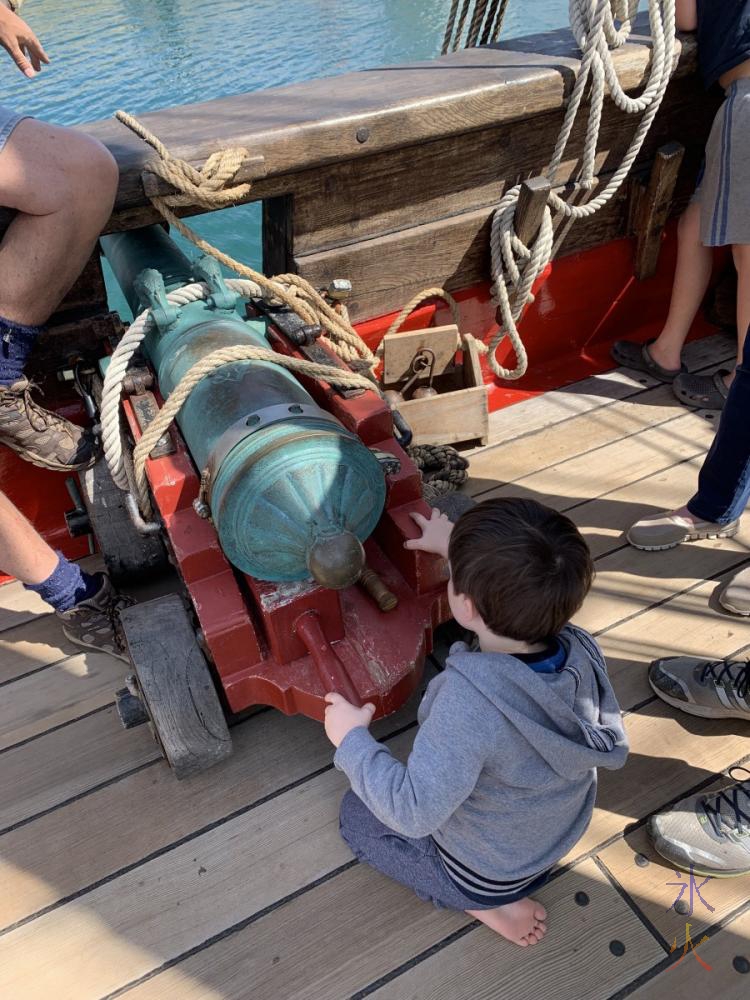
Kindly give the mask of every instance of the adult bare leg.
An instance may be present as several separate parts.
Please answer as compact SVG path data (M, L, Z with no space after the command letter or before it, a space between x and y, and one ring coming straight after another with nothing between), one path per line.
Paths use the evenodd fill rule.
M102 145L84 134L27 119L18 122L0 152L0 204L18 210L0 245L0 441L34 464L56 470L79 470L92 464L97 455L97 443L91 434L39 406L32 397L24 366L43 325L80 274L111 212L117 187L118 171L115 161Z
M700 236L700 204L696 201L691 203L681 217L678 226L678 254L668 316L661 333L649 347L649 352L654 361L666 369L679 369L682 349L693 321L703 300L711 277L713 261L713 250L703 245Z
M18 211L0 245L0 316L19 324L37 326L45 323L83 269L112 210L118 182L118 168L111 154L98 142L82 133L25 118L16 126L0 154L0 204Z
M58 563L58 556L42 538L30 523L4 494L0 493L0 571L11 575L25 584L40 584L52 574Z
M107 576L102 573L91 574L52 549L8 498L0 492L0 570L13 576L53 608L61 622L63 632L70 641L84 648L105 652L129 663L118 615L120 609L133 602L117 594Z

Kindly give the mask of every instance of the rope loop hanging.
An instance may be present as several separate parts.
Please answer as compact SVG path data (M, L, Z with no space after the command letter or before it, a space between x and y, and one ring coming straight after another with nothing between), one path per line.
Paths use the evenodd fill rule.
M499 329L487 348L489 365L496 377L516 380L525 374L529 363L516 324L531 298L533 284L550 262L554 244L554 214L573 220L588 218L607 204L618 190L632 168L664 97L673 67L675 24L675 0L648 0L652 42L652 54L646 86L639 97L632 98L626 94L617 76L611 49L620 47L628 40L640 0L569 0L571 28L582 53L579 71L567 105L563 122L546 175L552 186L539 231L530 248L518 239L514 226L520 186L512 187L503 197L494 213L491 230L492 286L494 299L499 308ZM563 199L555 188L561 187L557 174L587 91L591 94L580 170L573 190L593 191L597 185L595 164L606 90L616 106L626 113L642 115L625 156L600 191L581 204L573 204ZM508 370L497 361L496 350L507 336L516 356L516 367Z

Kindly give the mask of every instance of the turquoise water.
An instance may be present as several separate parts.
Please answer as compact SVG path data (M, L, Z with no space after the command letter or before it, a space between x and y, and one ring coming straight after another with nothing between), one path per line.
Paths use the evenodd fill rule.
M1 102L58 124L80 123L110 116L118 107L136 113L406 60L431 58L440 51L450 0L27 0L22 13L41 40L52 62L31 82L21 76L6 56ZM259 207L246 206L196 220L196 228L231 254L258 266L260 260ZM508 38L567 24L567 0L511 0L502 36Z

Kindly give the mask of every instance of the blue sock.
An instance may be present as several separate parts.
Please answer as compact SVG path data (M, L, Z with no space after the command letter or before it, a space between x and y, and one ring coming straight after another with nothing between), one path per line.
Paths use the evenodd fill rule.
M43 328L39 326L28 326L16 323L0 316L0 385L11 385L22 377L26 362L35 342Z
M49 577L40 584L25 584L25 589L38 593L45 602L49 604L57 611L66 612L76 605L94 596L102 586L101 574L88 574L82 571L79 565L68 560L58 551L58 564Z

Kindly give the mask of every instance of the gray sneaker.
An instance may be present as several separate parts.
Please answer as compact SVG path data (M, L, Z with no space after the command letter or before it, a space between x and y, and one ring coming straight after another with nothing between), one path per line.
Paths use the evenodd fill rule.
M73 644L107 653L125 662L130 663L123 631L119 618L119 611L135 603L132 599L119 594L114 588L108 576L103 574L98 574L101 579L101 587L93 597L78 604L64 612L56 612L57 617L61 620L64 634Z
M648 821L647 830L658 853L676 867L685 870L692 869L696 874L715 877L731 877L750 873L750 780L734 781L717 791L692 795L676 803L671 809L651 816ZM730 778L738 771L750 772L743 768L732 768Z
M735 575L724 588L718 598L719 602L723 608L734 614L742 616L750 616L750 566Z
M738 718L750 721L750 705L747 700L750 695L750 662L735 660L713 660L706 658L683 656L658 659L653 662L649 671L649 682L656 694L668 704L689 714L706 718Z
M659 551L673 548L684 542L702 539L732 537L737 533L740 523L739 519L725 525L704 521L694 521L670 512L666 512L640 520L630 528L626 535L627 541L637 549L648 551Z

